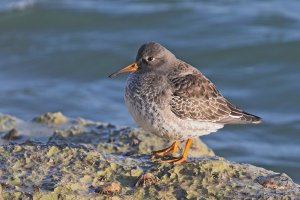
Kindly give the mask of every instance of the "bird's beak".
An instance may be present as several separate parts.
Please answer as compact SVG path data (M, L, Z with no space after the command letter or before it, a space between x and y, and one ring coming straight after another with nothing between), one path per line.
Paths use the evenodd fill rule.
M109 78L112 78L122 73L128 72L137 71L139 68L137 64L138 63L133 63L115 72L110 75L109 74Z

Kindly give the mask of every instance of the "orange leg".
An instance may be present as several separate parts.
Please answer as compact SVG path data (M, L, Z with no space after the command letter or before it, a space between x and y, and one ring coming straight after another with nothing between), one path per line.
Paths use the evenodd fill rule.
M192 143L192 139L190 138L189 138L186 143L186 145L183 153L181 157L180 155L180 157L168 160L164 160L163 162L166 162L175 164L185 162L187 160L188 152L189 149Z
M166 148L161 150L151 152L156 156L161 157L162 157L166 155L167 153L171 152L173 155L176 151L176 150L180 148L179 145L179 141L176 141L172 143L172 145Z

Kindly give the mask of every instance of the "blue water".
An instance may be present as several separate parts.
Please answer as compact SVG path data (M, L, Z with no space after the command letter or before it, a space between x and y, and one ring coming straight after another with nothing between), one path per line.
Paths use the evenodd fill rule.
M158 1L105 1L87 0L83 1L69 0L1 0L0 8L0 112L10 114L28 120L41 113L59 111L71 117L80 117L111 122L117 124L135 126L123 101L123 90L126 76L108 80L107 75L119 68L132 62L140 45L148 41L158 41L167 47L180 58L197 67L214 82L223 95L235 104L249 112L261 116L265 122L260 125L244 125L228 126L214 134L202 138L218 155L234 161L250 163L280 172L284 172L300 183L300 116L299 112L300 88L299 84L300 72L300 1L271 0L267 1L251 0L238 1L234 0L226 1L172 1L165 3Z

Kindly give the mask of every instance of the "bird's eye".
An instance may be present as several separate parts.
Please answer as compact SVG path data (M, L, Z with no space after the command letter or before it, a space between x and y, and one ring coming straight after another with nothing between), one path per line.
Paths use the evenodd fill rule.
M152 61L156 58L153 57L147 57L147 61Z

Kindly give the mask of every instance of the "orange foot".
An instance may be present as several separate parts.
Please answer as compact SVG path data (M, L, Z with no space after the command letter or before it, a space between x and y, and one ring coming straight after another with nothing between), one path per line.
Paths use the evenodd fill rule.
M182 156L175 158L167 160L163 160L162 162L172 163L173 164L177 164L179 163L186 162L188 153L188 151L192 143L192 140L193 139L189 138L186 143L186 145L183 153Z
M166 156L165 155L170 152L173 154L175 153L177 149L180 149L179 145L179 141L176 141L172 143L172 145L164 149L156 151L154 151L151 153L155 156L160 157Z

